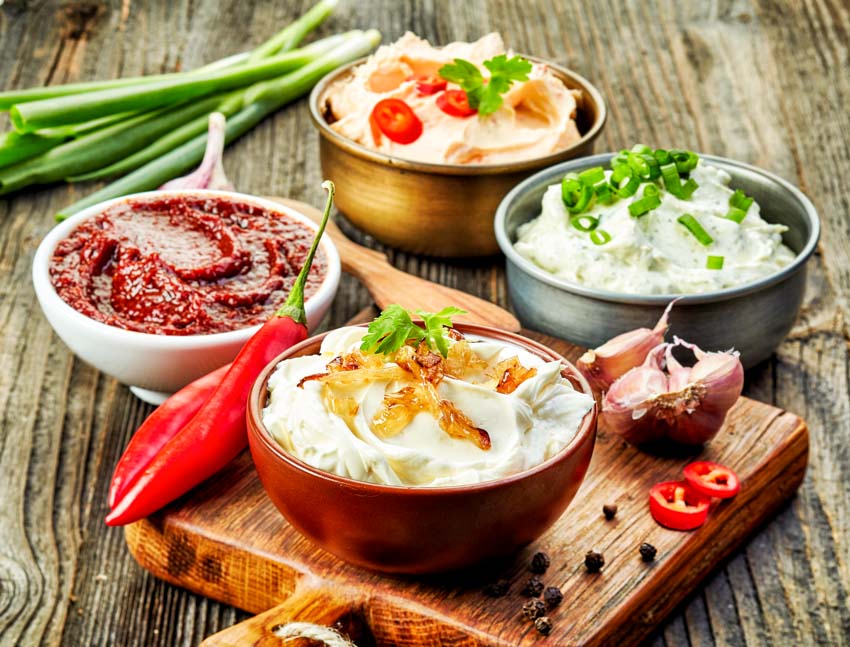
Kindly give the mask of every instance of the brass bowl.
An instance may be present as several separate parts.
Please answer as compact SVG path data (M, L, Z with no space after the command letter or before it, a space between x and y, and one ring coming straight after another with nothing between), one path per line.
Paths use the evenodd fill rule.
M600 92L583 77L569 70L538 58L527 56L530 61L547 64L569 89L582 89L582 99L578 104L577 124L583 137L572 145L551 155L505 164L466 165L421 163L379 153L342 136L330 128L327 120L326 91L332 83L352 74L352 70L367 59L360 59L328 74L314 87L309 100L312 120L319 132L320 156L323 176L335 183L337 190L335 201L339 210L356 226L385 244L410 252L445 257L491 256L499 251L493 227L493 218L500 201L516 184L539 170L565 160L589 155L606 120L607 110Z

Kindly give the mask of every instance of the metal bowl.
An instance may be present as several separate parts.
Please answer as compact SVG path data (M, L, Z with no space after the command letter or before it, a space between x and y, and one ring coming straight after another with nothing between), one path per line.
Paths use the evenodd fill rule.
M386 244L411 252L443 257L483 256L498 253L498 248L492 227L492 219L499 202L511 188L534 172L558 162L592 153L594 142L606 121L607 111L600 92L580 75L547 61L528 56L530 61L546 63L567 87L583 90L583 99L578 108L577 122L582 136L576 143L552 155L505 164L474 165L430 164L406 160L374 151L342 136L329 127L325 96L331 84L352 74L352 70L367 59L360 59L325 76L313 89L309 101L312 120L319 132L320 156L323 176L336 183L336 206L354 225Z
M637 328L654 325L666 305L674 298L682 296L671 314L671 332L708 350L738 349L745 367L752 366L769 357L792 327L803 299L806 279L806 262L815 250L820 234L820 224L816 210L807 197L788 182L768 172L744 163L703 154L701 158L732 175L731 187L741 189L758 202L765 221L787 225L783 240L797 255L790 265L764 278L736 287L694 295L635 295L585 287L554 276L520 255L514 248L517 228L540 214L542 197L547 187L560 181L565 174L600 165L607 166L613 154L606 153L556 165L529 178L513 189L499 205L495 220L495 231L499 246L505 255L509 296L521 321L528 327L560 337L585 348L597 347L615 335Z

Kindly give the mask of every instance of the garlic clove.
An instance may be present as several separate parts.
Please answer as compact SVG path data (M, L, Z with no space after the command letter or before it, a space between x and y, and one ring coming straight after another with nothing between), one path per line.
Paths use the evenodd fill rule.
M182 189L201 189L234 190L234 186L226 177L223 166L223 152L226 141L226 120L224 114L214 112L209 115L208 135L204 156L200 165L196 170L188 175L171 180L161 186L159 190Z
M610 430L636 445L662 438L665 430L659 425L653 412L655 397L668 391L668 377L656 366L646 364L632 369L614 382L603 398L600 420L603 427Z
M670 302L659 320L653 329L643 328L630 331L617 336L593 350L589 350L575 363L593 389L600 392L607 390L615 380L631 369L642 364L650 351L663 342L668 326L669 313L676 300Z

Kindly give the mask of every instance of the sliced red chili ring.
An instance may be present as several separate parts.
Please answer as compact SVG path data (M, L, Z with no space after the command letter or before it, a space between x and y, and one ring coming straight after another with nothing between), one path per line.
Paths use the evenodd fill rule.
M436 101L437 106L445 113L456 117L467 117L476 114L477 110L469 105L466 92L462 90L448 90L438 95Z
M661 525L674 530L692 530L702 525L705 521L709 512L710 498L693 489L686 481L670 481L660 483L653 486L650 491L649 501L650 511L655 521Z
M708 461L699 461L690 464L684 468L684 476L687 482L697 491L707 496L724 499L733 497L740 491L740 482L738 476L730 469L722 465Z
M374 135L374 125L377 125L378 129L392 141L402 144L409 144L416 140L422 134L423 124L407 103L399 99L391 98L382 100L375 104L370 117L370 122L373 126L373 137Z
M447 85L447 81L438 76L430 75L418 75L410 79L416 81L416 89L419 94L424 95L432 95L437 93L446 89Z

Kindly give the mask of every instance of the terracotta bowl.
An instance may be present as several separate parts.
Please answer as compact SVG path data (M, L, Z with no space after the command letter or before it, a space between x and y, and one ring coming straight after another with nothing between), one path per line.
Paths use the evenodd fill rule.
M262 371L252 389L247 410L249 446L262 483L272 501L292 526L323 549L351 563L384 572L422 574L463 568L490 558L508 555L535 540L560 517L578 491L590 462L596 433L597 405L585 416L574 439L553 458L527 471L501 479L473 485L445 487L413 487L378 485L341 477L312 467L287 453L266 430L260 417L268 395L267 381L279 362L289 358L317 353L325 334L308 339L280 355ZM549 361L560 360L568 369L575 388L590 394L590 387L577 370L559 354L529 339L484 326L457 325L462 332L512 343Z
M358 60L327 75L313 89L309 101L312 120L319 132L320 156L323 177L333 180L337 188L336 206L356 226L386 244L411 252L444 257L465 257L491 255L499 251L492 225L495 212L502 198L519 182L539 170L565 160L589 155L606 120L607 112L601 93L583 77L574 72L539 58L526 56L529 60L546 63L568 88L583 90L577 120L582 137L576 143L551 155L505 164L471 165L422 163L389 156L372 150L340 135L329 126L325 97L331 84L352 74L352 70L367 59Z

